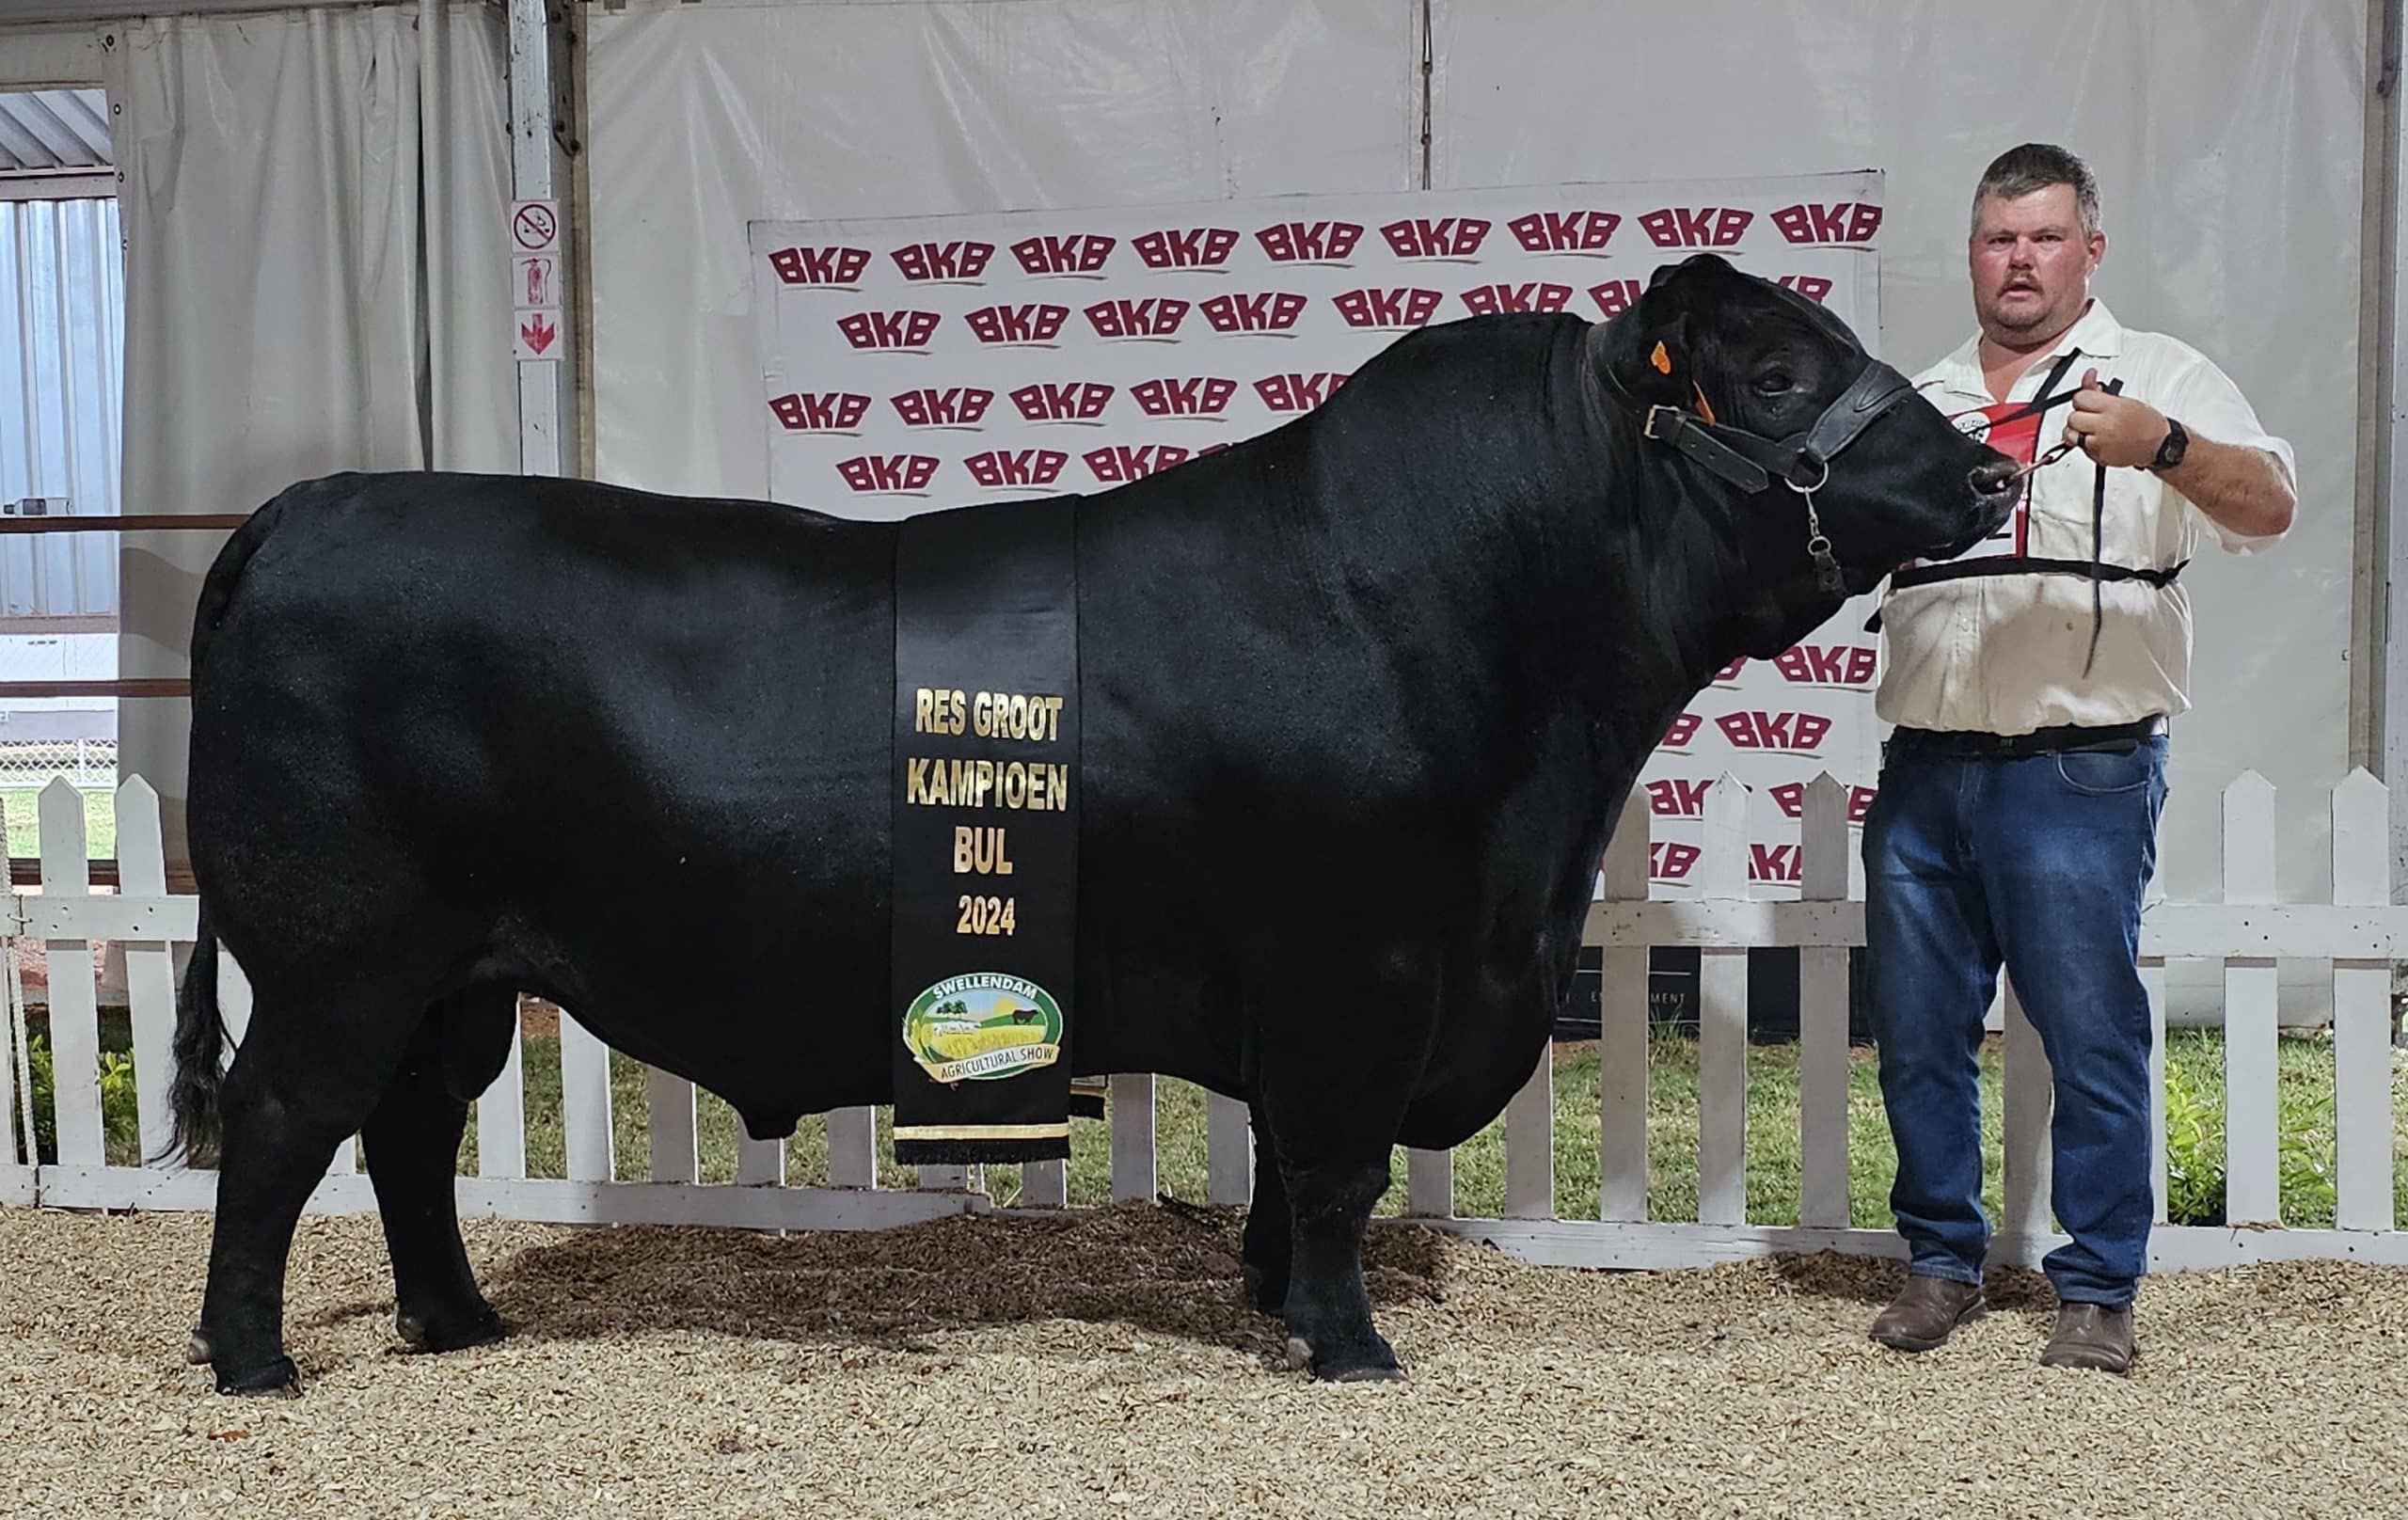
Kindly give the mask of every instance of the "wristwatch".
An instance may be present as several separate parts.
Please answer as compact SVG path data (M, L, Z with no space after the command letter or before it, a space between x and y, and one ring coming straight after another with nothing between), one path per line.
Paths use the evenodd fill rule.
M2178 421L2168 418L2168 431L2156 454L2144 467L2153 472L2162 472L2180 465L2185 457L2190 440L2187 432Z

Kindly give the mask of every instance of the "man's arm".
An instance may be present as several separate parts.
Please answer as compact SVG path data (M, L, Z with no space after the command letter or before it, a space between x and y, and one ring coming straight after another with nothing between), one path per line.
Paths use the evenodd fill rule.
M2243 537L2273 537L2288 531L2295 515L2296 497L2277 460L2260 450L2220 442L2200 435L2185 423L2191 440L2183 462L2162 472L2162 479L2223 528ZM2169 432L2166 417L2144 402L2108 393L2097 388L2097 370L2087 371L2067 426L2066 437L2093 460L2111 467L2139 467L2153 459Z

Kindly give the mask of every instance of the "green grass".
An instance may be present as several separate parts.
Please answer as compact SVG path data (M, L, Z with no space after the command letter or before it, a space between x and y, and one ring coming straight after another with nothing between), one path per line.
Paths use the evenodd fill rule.
M2328 1039L2287 1037L2279 1045L2284 1223L2296 1227L2328 1227L2333 1223L2333 1057ZM1795 1224L1798 1212L1800 1160L1797 1046L1750 1048L1747 1156L1749 1218L1761 1224ZM1697 1046L1692 1039L1659 1033L1650 1044L1648 1214L1658 1221L1696 1219ZM2212 1032L2176 1031L2168 1038L2169 1088L2213 1116L2174 1147L2176 1222L2212 1220L2223 1197L2222 1039ZM1560 1218L1595 1218L1598 1213L1598 1055L1592 1043L1558 1046L1555 1078L1555 1208ZM1850 1051L1848 1091L1851 1221L1861 1227L1888 1227L1887 1195L1896 1165L1871 1052ZM1189 1084L1165 1079L1156 1084L1157 1176L1161 1192L1197 1202L1207 1197L1204 1093ZM556 1037L536 1035L526 1041L529 1173L564 1176ZM1459 1215L1496 1216L1504 1197L1504 1137L1501 1118L1454 1152L1454 1205ZM613 1128L619 1177L647 1176L642 1068L613 1054ZM1073 1204L1101 1203L1111 1196L1108 1130L1083 1120L1074 1124L1069 1188ZM1986 1207L1996 1219L2001 1207L2002 1052L1993 1039L1981 1059ZM698 1147L704 1181L733 1180L737 1125L726 1103L703 1093L697 1097ZM786 1144L787 1180L798 1184L827 1181L825 1122L811 1116ZM2395 1157L2408 1149L2408 1053L2394 1065ZM879 1111L880 1185L910 1186L917 1172L895 1166L885 1110ZM1001 1201L1017 1196L1019 1167L989 1167L988 1188ZM1381 1212L1398 1212L1404 1200L1404 1155L1398 1150ZM2408 1222L2408 1158L2394 1164L2400 1218ZM473 1171L473 1132L462 1169Z
M2288 1036L2278 1043L2281 1219L2291 1227L2328 1227L2334 1223L2334 1051L2325 1036ZM2178 1224L2218 1220L2223 1194L2223 1041L2214 1031L2173 1031L2167 1044L2172 1216ZM1797 1222L1800 1166L1797 1046L1750 1048L1747 1158L1749 1219L1761 1225ZM1648 1215L1660 1221L1696 1218L1696 1042L1660 1031L1650 1043ZM1555 1077L1555 1212L1564 1219L1598 1217L1598 1054L1592 1043L1558 1046ZM1851 1221L1859 1227L1888 1227L1887 1194L1896 1166L1870 1051L1850 1051L1848 1086ZM1166 1079L1156 1084L1157 1176L1161 1192L1196 1202L1207 1198L1205 1093L1190 1084ZM565 1176L558 1037L547 1033L524 1039L529 1176ZM1504 1137L1501 1118L1454 1152L1454 1211L1464 1216L1495 1217L1504 1206ZM644 1069L614 1052L611 1058L616 1176L634 1180L648 1176L647 1100ZM103 1015L104 1111L111 1163L135 1164L130 1040L123 1014ZM696 1097L699 1169L705 1183L734 1180L738 1126L730 1106L704 1092ZM1102 1123L1074 1122L1069 1188L1073 1204L1099 1204L1110 1198L1109 1132ZM1997 1219L2001 1202L2001 1052L1995 1039L1983 1051L1981 1081L1986 1154L1984 1205ZM825 1120L809 1116L785 1145L787 1180L798 1185L828 1182ZM2393 1054L2395 1193L2398 1217L2408 1224L2408 1051ZM887 1111L879 1111L881 1186L912 1186L917 1170L895 1165ZM1019 1166L988 1167L987 1188L1001 1202L1018 1197ZM36 1024L37 1102L48 1130L48 1048ZM1398 1150L1381 1212L1397 1213L1404 1203L1404 1157ZM459 1169L475 1172L474 1113Z
M39 854L39 787L0 788L0 806L5 806L8 854L27 858ZM106 859L115 856L115 792L107 785L95 785L84 789L87 859Z

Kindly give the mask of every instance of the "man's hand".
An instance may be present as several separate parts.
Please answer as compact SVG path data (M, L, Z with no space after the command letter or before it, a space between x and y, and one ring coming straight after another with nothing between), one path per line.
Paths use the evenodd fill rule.
M2154 459L2169 432L2167 418L2144 402L2106 392L2099 387L2097 368L2087 369L2073 403L2064 437L2095 462L2110 467L2137 468Z

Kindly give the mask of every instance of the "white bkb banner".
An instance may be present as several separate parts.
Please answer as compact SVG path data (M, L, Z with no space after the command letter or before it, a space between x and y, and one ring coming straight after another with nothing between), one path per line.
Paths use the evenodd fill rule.
M774 499L843 515L890 519L941 507L1112 487L1278 426L1323 403L1363 361L1412 328L1492 310L1566 310L1595 321L1625 310L1658 266L1707 248L1825 303L1875 345L1880 176L1868 173L1742 181L1602 183L1242 200L1101 210L752 224L750 230L770 438L768 482ZM1751 787L1751 876L1765 895L1795 895L1799 793L1823 769L1851 788L1859 816L1876 769L1870 599L1861 597L1779 659L1741 661L1690 704L1641 774L1655 820L1655 890L1677 895L1696 864L1704 786L1727 769Z

